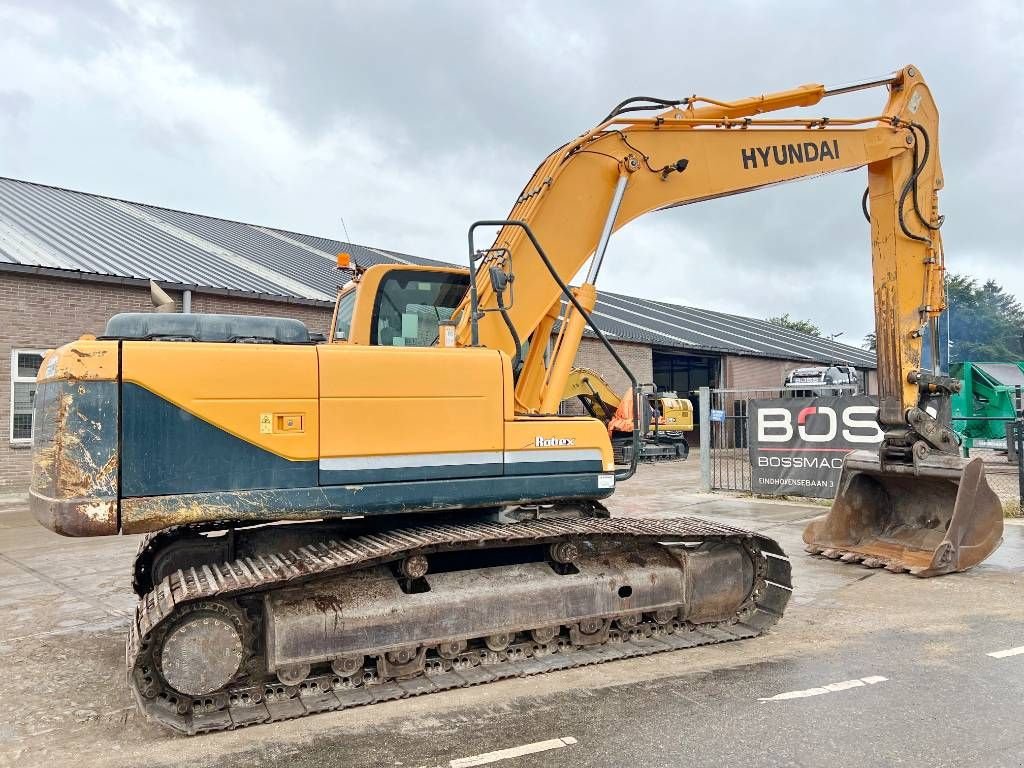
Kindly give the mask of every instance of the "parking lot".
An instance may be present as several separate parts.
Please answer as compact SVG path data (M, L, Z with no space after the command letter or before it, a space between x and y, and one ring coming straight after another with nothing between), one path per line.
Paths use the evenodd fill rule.
M988 562L968 573L926 580L804 556L799 536L806 520L825 511L822 506L696 494L696 461L645 467L610 500L613 514L635 516L701 515L748 527L776 537L793 559L795 594L785 617L765 638L674 652L426 696L191 739L172 735L137 715L124 680L123 638L134 603L127 574L138 541L133 537L81 540L62 539L34 523L22 498L0 500L0 645L5 689L0 699L0 764L103 766L125 765L456 766L791 765L860 764L1017 766L1024 763L1024 651L1024 588L1024 525L1008 520L1004 545Z

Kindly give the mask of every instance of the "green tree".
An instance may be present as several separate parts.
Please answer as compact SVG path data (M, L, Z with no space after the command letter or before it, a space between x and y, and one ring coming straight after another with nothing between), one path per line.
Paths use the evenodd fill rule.
M951 362L976 361L1007 361L1024 359L1024 306L992 279L982 283L966 275L948 274L946 281Z
M786 328L815 336L822 336L820 329L809 320L795 320L790 317L789 312L780 316L769 318L767 322Z
M877 346L876 333L874 332L868 332L865 336L861 345L866 349L870 351L876 351Z

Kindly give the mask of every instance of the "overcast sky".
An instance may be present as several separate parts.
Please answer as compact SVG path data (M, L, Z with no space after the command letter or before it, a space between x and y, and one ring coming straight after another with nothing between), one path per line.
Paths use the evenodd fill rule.
M0 175L342 239L341 216L354 242L464 264L465 230L473 219L503 217L536 165L551 149L587 129L623 98L637 94L678 98L695 93L728 100L814 81L832 85L882 75L911 62L920 67L941 109L946 254L949 269L995 280L1024 298L1024 253L1020 233L1024 162L1024 2L1004 2L639 2L242 2L0 1ZM635 295L762 317L788 312L856 344L872 326L868 229L858 206L867 178L862 170L648 215L615 235L598 286ZM885 92L873 91L814 107L813 113L852 117L880 111Z

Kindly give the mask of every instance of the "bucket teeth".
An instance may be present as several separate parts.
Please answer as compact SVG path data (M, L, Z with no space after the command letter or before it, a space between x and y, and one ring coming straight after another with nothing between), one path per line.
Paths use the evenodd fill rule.
M1002 505L986 481L984 464L979 458L963 459L953 455L933 453L915 459L913 464L883 464L875 454L857 451L846 458L831 511L809 522L802 536L809 552L846 563L862 562L865 566L926 577L967 570L985 559L1000 545L1003 531Z

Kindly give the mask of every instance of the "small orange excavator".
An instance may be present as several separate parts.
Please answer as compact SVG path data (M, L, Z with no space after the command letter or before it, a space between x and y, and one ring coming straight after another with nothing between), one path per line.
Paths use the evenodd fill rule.
M659 391L654 384L642 384L638 386L640 411L639 424L635 421L634 410L637 399L631 386L622 396L617 395L607 380L597 372L587 368L575 367L570 373L563 399L576 398L590 416L599 419L608 426L617 465L629 465L634 448L633 433L638 430L641 436L639 461L684 460L689 455L689 445L685 433L693 430L694 424L692 403L671 391Z

